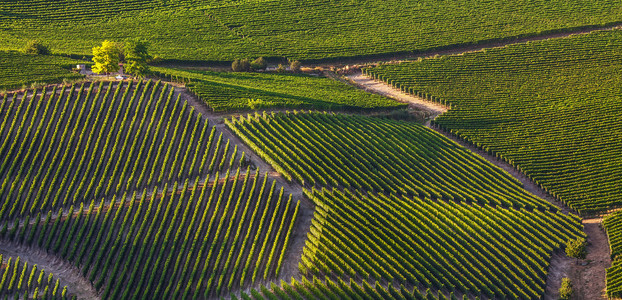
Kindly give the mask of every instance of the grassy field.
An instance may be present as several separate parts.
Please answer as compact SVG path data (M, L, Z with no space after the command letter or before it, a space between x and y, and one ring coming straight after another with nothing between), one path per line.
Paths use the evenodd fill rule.
M367 93L345 84L328 78L303 74L281 73L241 73L198 71L189 71L161 68L154 68L154 72L161 77L173 80L186 82L186 87L204 101L212 109L217 112L277 108L305 108L351 110L367 110L378 109L382 110L389 109L405 108L406 105L381 96Z
M452 109L435 120L435 124L506 160L521 170L550 193L584 215L622 206L622 145L619 141L622 137L622 99L620 93L622 65L622 29L547 41L517 45L480 52L367 69L367 73L409 92L451 105Z
M307 193L317 206L300 267L304 275L333 278L369 278L383 282L395 282L432 290L490 297L533 299L543 295L551 254L567 241L584 235L576 216L562 214L549 204L527 192L508 174L438 134L418 124L359 116L301 112L289 113L256 114L227 121L228 126L260 155L286 177L297 181L309 188Z
M604 24L622 21L622 8L617 0L590 2L576 0L532 1L432 1L376 0L363 2L322 0L318 1L299 0L205 1L175 1L137 0L121 1L105 0L27 1L0 1L0 27L5 29L0 34L0 49L20 49L29 39L39 39L50 45L54 52L88 55L93 47L105 39L120 40L131 37L148 39L152 44L153 52L166 59L187 60L229 60L246 57L286 57L294 59L317 59L418 51L446 47L452 45L538 34L549 31L562 31L570 28Z
M58 83L66 79L70 80L83 78L82 75L72 72L70 68L75 68L76 64L83 63L69 58L58 56L41 56L29 55L14 51L0 51L0 90L7 90L28 87L31 83L46 84Z

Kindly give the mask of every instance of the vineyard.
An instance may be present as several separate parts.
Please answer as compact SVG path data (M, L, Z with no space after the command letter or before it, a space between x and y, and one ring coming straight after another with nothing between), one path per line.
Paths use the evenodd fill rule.
M501 157L526 174L552 195L584 215L602 212L622 205L622 145L619 141L622 137L622 102L620 97L622 48L622 29L519 45L466 54L394 65L385 65L366 69L366 73L401 89L435 101L449 104L452 109L434 121L439 127L455 134L494 155Z
M9 89L21 88L34 82L41 83L48 83L48 84L61 82L65 79L79 79L84 76L71 72L71 68L76 66L74 65L80 62L68 58L57 56L35 56L23 54L15 51L0 51L0 90Z
M559 213L498 208L454 202L380 195L361 196L359 192L354 193L346 191L313 192L311 197L317 206L313 223L303 255L303 273L370 278L392 282L396 281L426 288L456 290L464 294L485 295L490 298L535 299L543 295L548 265L552 250L569 240L583 234L574 217Z
M0 233L4 240L44 249L79 267L85 277L91 281L104 299L146 298L151 299L206 298L220 295L235 288L278 276L298 209L298 203L283 195L283 190L276 190L274 182L269 182L267 177L246 170L242 176L240 166L229 181L231 169L227 168L225 179L202 184L198 179L165 185L159 193L157 187L100 201L93 200L62 210L25 218L25 224L15 223L11 228L4 227Z
M186 178L205 177L225 168L229 163L237 163L239 154L236 147L232 145L189 106L168 85L158 82L146 81L119 84L104 82L72 86L52 87L7 95L0 105L3 114L0 126L0 153L3 161L0 167L0 220L6 220L62 208L88 201L172 183Z
M0 296L7 298L9 297L14 298L23 297L23 299L36 299L40 298L47 299L68 299L70 296L67 291L67 286L60 286L60 281L54 278L53 274L49 274L35 265L31 265L19 257L4 257L0 253Z
M250 115L228 121L228 126L268 162L272 162L286 178L293 179L308 187L336 187L436 199L515 207L551 209L550 204L526 192L513 177L438 134L418 124L357 116L317 113L274 113L261 115Z
M308 0L199 1L177 0L173 1L129 0L125 1L105 0L69 0L63 1L19 0L0 2L0 28L0 49L13 50L21 48L28 40L38 39L50 45L53 51L64 54L89 55L92 47L105 39L116 40L139 38L151 41L155 54L169 60L204 61L230 60L247 57L284 57L301 60L380 55L394 53L409 53L493 40L510 40L518 36L527 36L576 28L605 25L622 21L619 2L614 0L588 1L571 0L535 1L432 1L377 0L361 2L352 1Z
M290 108L305 108L353 110L389 109L402 108L407 105L376 95L363 92L353 87L327 78L300 74L225 73L211 72L186 71L162 68L155 68L154 71L161 77L175 81L184 82L187 88L208 104L210 108L217 112L285 107Z

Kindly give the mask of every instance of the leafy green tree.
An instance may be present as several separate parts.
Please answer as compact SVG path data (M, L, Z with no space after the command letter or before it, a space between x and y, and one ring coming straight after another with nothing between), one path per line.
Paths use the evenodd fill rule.
M27 44L23 50L23 52L27 54L38 55L48 55L51 53L50 52L47 46L43 45L40 41L36 40L32 40L27 43Z
M297 61L292 61L290 64L290 70L293 72L297 73L301 71L301 66L302 68L301 62L296 60Z
M585 259L587 252L586 248L587 244L585 238L576 238L578 239L568 241L566 247L566 254L568 257L572 257L580 259Z
M234 60L232 64L232 70L235 72L247 72L251 70L251 64L248 59L243 59L241 60Z
M93 72L100 74L108 74L113 72L117 72L119 69L120 55L121 53L119 45L116 43L111 41L105 40L101 46L93 48L93 60L95 64L92 68Z
M135 76L146 76L149 72L149 68L148 63L152 58L148 51L149 44L145 41L135 40L130 40L125 42L124 46L125 72L126 72Z

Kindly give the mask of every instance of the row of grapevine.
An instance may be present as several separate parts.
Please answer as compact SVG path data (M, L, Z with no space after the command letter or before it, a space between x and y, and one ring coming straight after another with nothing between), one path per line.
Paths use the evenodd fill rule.
M50 84L60 82L66 79L69 80L79 79L84 76L70 71L71 66L81 62L60 56L34 56L15 51L0 51L0 90L6 90L22 88L32 83L46 83Z
M405 104L377 95L363 92L353 87L328 78L301 74L277 73L259 73L243 74L200 71L190 71L162 68L155 68L154 72L159 76L169 80L184 83L187 88L204 101L215 111L228 111L284 107L295 108L336 109L358 111L376 109L388 109L405 108Z
M0 231L3 239L45 250L77 266L86 278L91 281L104 299L153 298L185 298L202 299L220 295L236 288L278 277L290 233L296 220L299 203L283 195L283 189L277 191L275 182L270 183L267 177L238 166L234 174L230 174L233 161L227 163L224 177L217 171L214 180L201 182L198 177L191 181L187 179L182 183L175 182L160 189L156 187L113 197L111 201L103 200L72 206L67 210L27 217L21 226L19 222L4 225Z
M390 283L386 286L381 285L377 280L374 285L364 280L359 284L351 278L347 283L341 279L334 281L329 279L321 280L314 276L311 281L304 277L300 282L294 279L289 283L281 281L279 286L272 282L269 287L265 286L261 286L259 290L251 288L250 295L245 292L240 293L240 298L244 300L249 300L278 299L287 300L294 299L298 300L307 299L379 299L414 300L458 300L459 298L451 291L447 296L441 292L434 293L428 288L424 294L415 289L408 289L401 285L397 288ZM236 295L232 294L231 299L239 299ZM465 294L461 299L468 299Z
M567 241L583 235L575 217L556 212L507 208L495 208L491 206L372 194L364 196L359 192L314 190L308 194L316 204L317 209L305 247L300 268L304 274L311 275L344 276L403 283L436 290L459 291L464 294L479 295L492 298L532 299L539 298L544 292L549 262L553 250L558 248Z
M53 274L48 274L42 269L38 268L36 264L32 265L18 257L4 257L0 253L0 297L11 297L27 299L67 299L71 297L67 290L67 286L61 286L59 278L55 280Z
M212 127L205 121L166 84L159 82L147 81L123 83L101 82L76 86L28 91L7 96L0 103L0 162L0 220L6 220L52 209L65 208L90 200L117 195L198 176L206 177L218 170L223 170L228 161L237 161L237 147L233 147Z
M622 259L620 255L622 252L622 211L617 211L607 216L603 221L603 226L608 236L611 256L613 262L611 267L606 270L606 287L607 295L611 298L622 298Z
M288 113L257 114L226 121L227 125L258 154L271 163L287 178L292 178L308 187L336 187L466 202L517 207L551 208L550 204L526 192L517 180L478 156L420 125L401 121L323 113Z
M435 101L450 105L452 109L433 121L438 127L454 134L513 165L556 198L585 215L599 214L622 206L622 200L619 196L622 191L622 145L619 141L622 137L622 104L619 93L622 52L622 30L612 30L533 43L515 45L457 56L450 56L392 65L382 65L363 70L367 75L386 82L399 89Z

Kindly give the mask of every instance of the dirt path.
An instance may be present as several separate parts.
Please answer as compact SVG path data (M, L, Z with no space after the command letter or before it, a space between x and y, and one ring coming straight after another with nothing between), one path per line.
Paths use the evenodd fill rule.
M51 273L55 278L60 280L60 286L67 286L69 294L75 294L80 299L99 299L96 291L92 284L87 279L83 277L81 273L78 269L67 262L53 255L49 255L44 251L16 244L12 242L1 241L0 244L0 253L6 257L10 256L15 258L19 256L22 260L27 261L29 265L37 264L37 268L45 270L46 276Z

